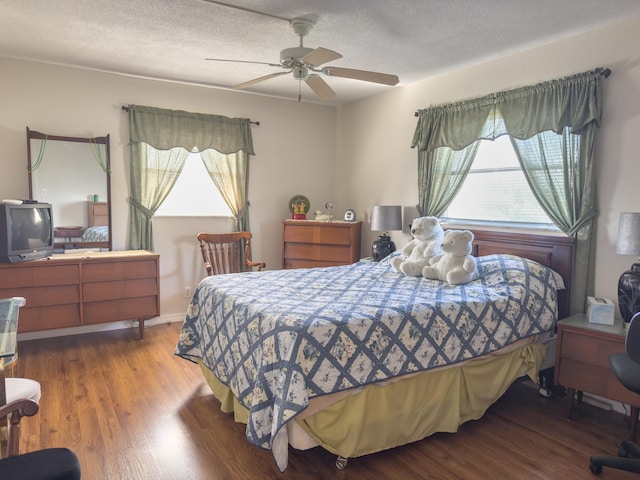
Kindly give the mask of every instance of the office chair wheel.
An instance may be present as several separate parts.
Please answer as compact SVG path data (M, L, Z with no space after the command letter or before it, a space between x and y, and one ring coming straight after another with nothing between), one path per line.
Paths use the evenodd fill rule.
M597 475L601 473L603 468L603 466L598 464L590 463L589 468L591 472L592 473Z
M604 466L596 464L590 462L589 468L591 472L592 473L597 475L601 473Z

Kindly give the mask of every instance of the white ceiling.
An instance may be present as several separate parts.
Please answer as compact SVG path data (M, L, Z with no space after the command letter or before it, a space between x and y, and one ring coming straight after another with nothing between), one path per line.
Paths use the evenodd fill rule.
M401 86L463 66L481 62L635 16L640 15L640 0L244 0L227 0L241 10L220 5L208 0L0 0L0 56L74 66L115 73L227 88L245 81L281 70L265 65L205 61L209 57L278 63L280 49L298 46L299 40L285 19L304 17L317 22L303 44L314 49L319 46L342 53L343 58L326 64L399 75ZM350 102L394 87L334 77L323 77L338 95L336 99L325 103L336 104ZM297 99L299 83L288 74L253 85L245 91ZM302 101L319 101L302 82ZM269 15L262 15L246 10L255 10Z

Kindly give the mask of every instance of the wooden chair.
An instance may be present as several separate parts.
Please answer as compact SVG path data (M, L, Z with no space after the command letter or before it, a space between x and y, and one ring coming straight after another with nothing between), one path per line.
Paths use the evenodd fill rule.
M260 271L267 266L264 262L253 262L250 260L251 256L251 242L252 234L249 232L235 232L231 233L218 234L210 233L199 233L197 238L200 243L200 248L208 276L229 273L235 273L251 271L256 267ZM239 259L244 248L244 263Z
M22 297L0 299L0 450L5 449L8 455L17 455L19 451L19 433L20 421L23 416L33 416L38 410L38 404L41 394L41 388L39 382L25 378L7 378L7 367L13 367L17 362L17 338L19 311L20 307L25 306L26 300Z
M39 411L39 403L29 398L22 398L11 402L5 405L0 406L0 419L7 422L8 433L7 434L6 457L19 455L19 447L20 425L21 421L24 416L33 416Z

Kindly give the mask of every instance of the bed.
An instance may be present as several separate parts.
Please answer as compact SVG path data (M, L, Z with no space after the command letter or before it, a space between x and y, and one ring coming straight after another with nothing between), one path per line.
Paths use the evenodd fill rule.
M88 243L92 246L106 248L110 247L109 243L110 239L109 225L108 202L97 202L87 201L88 222L88 226L84 231L82 236L79 242Z
M79 242L108 242L109 238L109 226L93 226L85 229Z
M207 277L194 292L174 353L199 364L224 412L233 412L235 419L247 424L246 437L255 446L270 450L279 469L285 471L289 446L305 450L319 445L337 455L340 467L349 459L419 440L437 432L455 432L462 423L480 417L518 377L529 376L535 381L545 361L557 319L567 315L573 245L570 239L558 236L507 234L475 231L474 249L481 277L463 286L450 286L434 280L407 277L394 271L388 258L380 262L311 269L281 270Z

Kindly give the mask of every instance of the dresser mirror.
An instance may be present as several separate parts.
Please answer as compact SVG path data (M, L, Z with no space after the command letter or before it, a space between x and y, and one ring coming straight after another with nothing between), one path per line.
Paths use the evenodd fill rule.
M27 127L29 199L52 204L55 242L55 248L66 251L84 248L112 250L111 221L110 176L110 156L109 135L102 137L88 138L51 135L31 130Z

